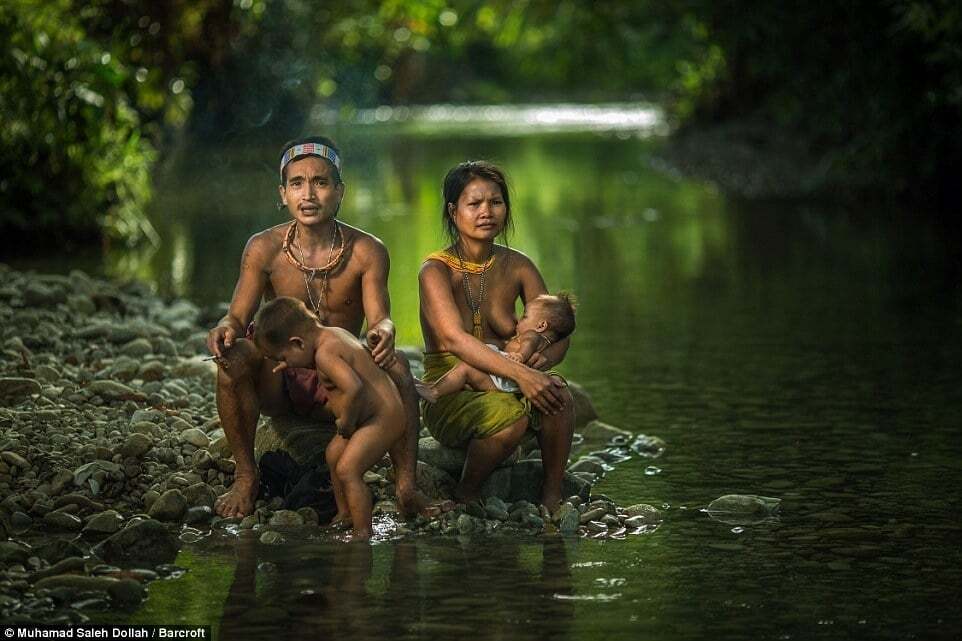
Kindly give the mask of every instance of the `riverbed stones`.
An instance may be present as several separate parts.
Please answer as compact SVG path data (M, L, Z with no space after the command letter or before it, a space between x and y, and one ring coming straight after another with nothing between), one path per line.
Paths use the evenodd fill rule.
M212 507L207 505L200 505L198 506L191 507L184 513L183 522L187 525L200 525L208 523L211 521L214 515Z
M67 512L53 511L44 515L43 520L44 524L51 529L67 531L78 531L82 528L83 524L80 518Z
M87 391L108 401L142 401L146 400L146 396L142 393L136 391L126 385L113 380L105 379L92 381L87 387Z
M583 439L581 447L589 450L602 448L610 444L613 440L617 439L626 443L634 436L631 432L611 425L598 420L592 420L581 429L580 434Z
M126 566L149 566L172 562L177 554L180 544L176 537L161 523L152 519L145 519L133 523L108 538L93 548L92 552L105 562L113 565Z
M641 525L653 525L661 522L663 518L661 511L657 508L648 504L636 504L626 507L624 511L627 519L634 519L629 527L638 527ZM626 519L626 525L629 523Z
M186 499L179 489L170 489L160 495L153 503L148 510L148 514L151 518L159 521L176 522L180 521L188 506Z
M10 406L14 405L41 393L42 388L39 382L34 379L18 377L4 377L0 379L0 405L6 405Z
M85 534L102 535L107 535L112 534L120 530L124 524L124 519L120 513L111 509L93 515L89 517L83 530Z
M119 450L122 457L127 458L140 458L146 454L153 446L153 441L151 437L142 433L132 433L127 438Z
M186 487L183 492L187 504L192 507L201 506L205 506L213 508L217 495L213 488L206 483L199 482Z
M130 579L119 579L108 577L81 576L70 574L46 577L38 581L34 586L34 590L64 590L77 593L88 592L102 592L108 594L110 599L119 605L126 606L140 603L143 595L143 588L137 581Z
M279 511L274 512L267 524L272 527L296 527L304 524L304 519L298 512L290 510L279 510Z
M195 428L190 428L180 432L180 438L185 442L198 448L207 448L210 443L210 439L202 430Z

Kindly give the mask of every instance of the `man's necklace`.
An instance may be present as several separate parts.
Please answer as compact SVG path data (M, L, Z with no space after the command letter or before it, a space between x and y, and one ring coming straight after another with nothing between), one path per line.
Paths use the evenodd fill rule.
M481 309L485 290L485 276L488 265L486 261L482 261L482 268L480 272L480 282L478 299L475 303L470 285L467 271L464 266L464 261L459 246L455 247L461 269L462 283L467 304L472 312L472 321L473 327L472 334L479 340L483 340L483 336Z
M339 227L335 218L331 244L329 251L327 264L321 267L307 266L302 251L295 241L296 227L296 222L292 225L285 243L286 252L289 258L302 272L309 302L311 307L318 319L323 324L326 320L326 315L322 313L322 304L325 300L329 274L339 262L344 252L344 240L343 233L339 233ZM322 277L321 288L316 301L310 284L319 272ZM299 256L299 260L295 260L291 252L291 248L295 249ZM340 242L335 255L335 244L340 234Z

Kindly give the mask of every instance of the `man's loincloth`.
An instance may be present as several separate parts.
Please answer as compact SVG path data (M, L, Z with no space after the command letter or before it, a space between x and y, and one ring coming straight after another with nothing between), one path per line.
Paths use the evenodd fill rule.
M319 384L317 372L313 369L288 367L281 371L283 388L291 403L291 408L293 413L300 416L310 416L316 407L325 405L328 400L327 390ZM247 326L246 339L253 340L254 334L254 323L252 322Z

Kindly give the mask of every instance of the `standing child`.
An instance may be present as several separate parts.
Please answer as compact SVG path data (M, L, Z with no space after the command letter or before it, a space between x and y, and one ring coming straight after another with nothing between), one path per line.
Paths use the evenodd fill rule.
M363 480L363 473L373 466L404 433L405 415L400 395L388 374L377 366L369 353L353 335L340 328L322 326L301 300L288 297L278 297L265 305L256 315L254 342L267 357L279 362L275 372L291 367L317 369L319 384L328 391L328 406L336 417L337 434L328 445L326 452L338 509L334 522L352 522L355 536L368 539L372 533L372 502L370 492Z

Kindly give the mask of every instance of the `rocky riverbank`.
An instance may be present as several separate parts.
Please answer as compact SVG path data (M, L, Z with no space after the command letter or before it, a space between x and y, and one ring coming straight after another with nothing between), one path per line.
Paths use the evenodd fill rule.
M4 620L83 621L85 610L137 606L149 581L178 572L172 564L179 549L214 531L226 536L255 536L264 544L283 544L286 532L319 527L322 515L308 506L292 510L281 496L260 500L254 514L240 521L219 519L212 512L214 498L231 485L234 466L229 447L218 422L214 398L215 365L204 359L207 317L189 301L164 302L139 283L122 285L94 279L77 270L68 276L21 273L0 265L0 322L5 329L0 370L0 610ZM494 473L484 489L484 499L430 520L422 517L406 523L397 520L392 471L386 459L367 474L383 536L507 533L559 533L615 539L656 528L662 517L656 508L644 504L621 508L606 497L591 493L591 485L619 462L633 455L658 457L665 445L655 437L636 436L598 421L588 396L576 386L579 455L564 479L569 500L553 515L536 506L541 474L540 453L529 446L520 450ZM310 462L331 436L331 431L294 421L264 421L258 430L257 453L284 449L300 462ZM424 433L421 440L417 482L422 491L434 498L449 498L463 462L463 452L443 447ZM406 349L415 369L419 368L419 351Z

